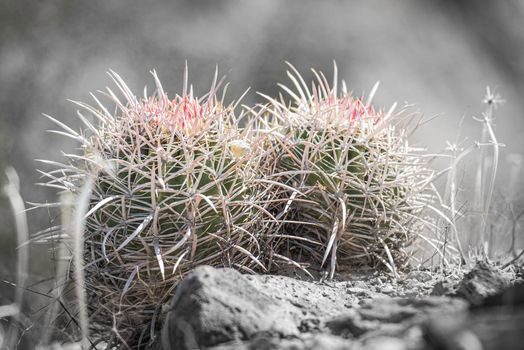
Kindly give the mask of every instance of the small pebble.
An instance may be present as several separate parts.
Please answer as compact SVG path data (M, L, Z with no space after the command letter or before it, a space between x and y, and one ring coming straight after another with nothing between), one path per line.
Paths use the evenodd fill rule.
M394 292L394 288L391 285L387 285L383 287L380 291L381 293L386 294L390 294Z
M361 281L356 281L353 283L353 287L363 289L367 289L368 287L368 286L365 282Z
M374 300L370 298L365 298L367 299L361 299L358 303L359 306L365 305L370 303Z
M405 288L408 290L412 290L417 289L420 285L420 283L415 280L408 280L406 283Z
M384 350L386 349L391 350L404 350L408 348L404 341L398 338L383 336L380 337L372 338L365 343L364 350Z
M413 271L408 274L408 278L414 279L420 282L427 282L433 279L433 277L431 273L426 271Z

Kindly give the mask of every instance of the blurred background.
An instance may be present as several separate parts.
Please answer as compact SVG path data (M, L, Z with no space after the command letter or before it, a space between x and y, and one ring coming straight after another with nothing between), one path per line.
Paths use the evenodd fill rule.
M139 95L146 84L152 92L153 83L149 71L156 68L168 93L180 92L185 59L189 62L190 79L198 93L208 90L216 64L231 83L228 96L233 99L241 95L249 86L252 90L243 101L247 104L263 101L253 91L259 91L269 95L278 93L276 82L287 82L285 61L291 61L308 79L310 66L323 71L331 78L333 59L337 62L340 76L357 95L368 92L376 81L382 82L375 101L378 106L388 107L395 101L412 103L428 118L439 115L437 119L420 127L412 141L437 152L443 151L447 142L457 139L461 117L465 117L459 138L469 145L480 138L482 125L471 118L485 110L482 101L487 84L496 89L508 103L496 110L496 136L505 146L501 151L498 179L497 195L522 206L522 182L515 180L524 143L524 1L514 0L481 2L472 0L341 1L271 0L189 0L148 2L140 1L2 0L0 4L0 184L5 182L3 167L10 164L19 172L21 184L21 195L28 202L56 201L55 192L35 185L39 180L35 159L61 160L60 151L72 152L76 145L68 140L45 131L55 126L40 114L46 113L75 128L79 127L74 105L65 99L92 102L88 93L112 84L105 71L112 69L119 73ZM0 196L0 305L12 301L13 287L5 282L14 282L16 238L11 211L5 197ZM33 289L46 293L45 279L53 274L48 247L32 245L30 276ZM57 223L54 214L33 210L29 215L30 232L36 232ZM465 172L458 175L464 183L473 182L473 176ZM508 181L518 184L509 188Z

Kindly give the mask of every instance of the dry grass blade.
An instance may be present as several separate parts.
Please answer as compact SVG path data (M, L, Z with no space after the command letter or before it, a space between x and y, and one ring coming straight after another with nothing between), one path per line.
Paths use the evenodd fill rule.
M339 224L338 219L336 219L333 225L333 229L330 236L326 246L324 256L322 260L321 267L323 266L328 257L330 253L334 253L332 252L332 247L333 247L336 240L337 240L337 236L339 228ZM336 251L334 252L336 255Z
M70 237L71 236L74 244L73 255L75 282L76 297L77 297L79 308L79 320L82 337L82 347L87 350L89 346L89 324L87 311L85 282L83 258L84 244L84 236L85 222L84 217L88 210L93 184L93 179L88 179L88 181L84 184L76 201L75 208L74 217L72 221Z
M20 184L18 176L13 167L6 167L7 184L3 188L3 192L7 197L14 215L17 237L17 274L15 296L14 304L0 306L0 318L4 317L11 316L17 321L21 321L21 311L23 300L26 281L28 274L29 250L27 243L29 239L28 229L24 203L19 193ZM10 330L11 334L7 336L4 345L8 348L14 348L16 343L17 335L14 326Z

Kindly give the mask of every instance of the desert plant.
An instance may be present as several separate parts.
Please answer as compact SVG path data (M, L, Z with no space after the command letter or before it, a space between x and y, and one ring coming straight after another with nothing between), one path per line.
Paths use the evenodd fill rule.
M108 108L93 94L96 106L75 102L99 123L94 124L80 112L80 118L88 128L82 132L77 132L51 117L64 131L58 131L81 142L80 155L67 154L68 164L45 162L59 166L57 170L43 173L50 180L45 184L72 194L76 199L88 195L87 211L71 223L74 238L81 241L81 246L75 245L74 252L82 252L82 258L75 260L76 268L84 273L90 329L94 338L117 342L132 347L152 337L162 318L162 305L166 303L180 280L196 266L201 264L232 267L245 271L265 270L266 247L260 244L259 233L264 220L258 218L266 211L259 196L256 172L260 171L262 157L257 156L260 145L257 137L250 134L249 128L239 128L235 111L237 103L227 104L216 95L220 85L216 73L209 93L200 98L194 97L192 87L188 86L186 69L182 94L170 99L163 89L155 72L156 95L137 98L115 72L109 73L125 99L123 103L109 87L105 94L116 106L116 113L110 113ZM44 232L48 239L55 236L63 229L59 227ZM75 208L77 215L83 212L81 204ZM73 278L82 278L81 274L69 274Z
M509 155L508 160L512 165L507 185L504 192L505 200L501 193L497 194L495 190L496 181L499 164L500 148L505 146L496 138L494 121L497 108L505 102L497 92L487 87L483 102L487 107L480 117L473 117L474 120L482 124L482 130L480 138L474 142L469 142L465 139L461 140L459 134L454 142L447 142L447 149L450 163L447 181L445 185L444 201L449 208L451 219L456 226L456 231L463 233L460 239L465 247L463 254L464 262L472 262L479 258L492 258L495 245L500 252L501 244L504 240L494 240L493 232L500 232L496 235L508 232L511 240L509 248L515 256L515 231L521 216L514 210L515 193L519 193L517 180L520 169L520 155L516 154ZM458 172L469 175L467 161L474 160L475 171L473 175L474 181L459 183ZM458 127L460 133L464 117ZM468 259L467 255L474 255Z
M258 110L260 131L272 135L275 169L267 175L268 179L289 187L277 187L276 195L281 201L274 201L273 214L283 222L281 235L289 238L284 248L295 252L293 256L306 256L310 261L324 265L329 257L331 277L337 264L385 266L394 274L407 263L407 247L422 233L421 229L434 223L425 213L426 207L442 214L432 203L435 197L432 181L435 175L428 165L432 156L420 149L408 146L407 136L411 133L410 122L415 121L416 113L410 113L408 106L396 112L396 104L387 111L374 109L372 102L378 83L372 90L367 100L351 96L344 82L339 93L336 65L331 87L324 75L313 70L317 80L309 87L293 66L288 74L294 85L294 89L280 85L291 98L289 102L281 96L279 100L265 96L270 102Z
M480 224L480 231L481 239L484 245L483 249L486 256L490 255L491 246L489 241L487 229L488 225L488 218L493 199L493 195L498 167L499 155L499 148L504 145L499 143L494 131L494 112L501 104L505 102L496 91L492 91L489 86L486 89L486 94L483 101L487 106L486 111L483 113L481 118L473 118L477 121L483 123L482 135L478 145L481 149L476 176L475 195L474 202L477 207L475 209L481 213ZM491 159L491 164L487 165L488 155L487 147L482 146L493 147L493 153Z

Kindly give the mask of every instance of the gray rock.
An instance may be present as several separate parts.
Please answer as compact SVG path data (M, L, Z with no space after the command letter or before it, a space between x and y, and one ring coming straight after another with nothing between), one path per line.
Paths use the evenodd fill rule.
M162 333L162 341L165 349L191 349L201 347L223 349L246 349L250 348L263 349L279 349L285 344L283 340L274 345L275 339L294 338L300 345L300 349L316 342L327 341L323 338L303 338L320 331L324 326L324 321L350 308L358 303L360 291L368 297L375 296L360 289L355 294L346 291L348 283L336 282L325 284L302 281L287 277L263 275L257 276L243 275L233 269L216 269L209 267L197 267L178 287L170 307ZM347 347L347 341L337 337L331 342L342 341ZM295 346L292 341L289 346Z
M262 335L258 336L251 340L245 341L232 341L204 349L209 350L355 350L355 345L352 341L330 334L305 334L298 337L292 338L281 338Z
M380 336L367 340L363 345L362 350L407 350L408 346L404 340L399 338L384 336Z
M509 279L498 269L483 261L479 261L471 271L467 273L457 287L457 294L467 300L473 305L479 305L487 297L502 292L509 284Z
M370 287L363 281L357 280L358 281L353 281L353 287L361 289L366 289Z
M246 275L245 278L247 278L255 288L274 299L284 303L288 303L300 310L300 314L301 323L310 323L324 320L342 312L358 302L360 296L347 292L347 282L336 282L324 283L303 281L283 276L267 275ZM374 294L369 294L368 297L374 297ZM358 291L365 293L368 291L362 290Z
M422 284L416 280L409 280L405 283L405 287L406 289L408 294L418 295L418 292L421 287Z
M412 271L408 273L407 278L409 279L413 279L423 283L430 281L434 278L433 277L431 273L427 271Z
M489 296L480 302L471 306L469 312L457 313L449 315L440 315L431 319L425 326L425 337L427 341L433 348L445 350L464 349L483 349L487 350L506 349L522 349L524 338L524 284L516 283L499 293Z
M265 333L278 336L290 336L298 334L299 316L302 312L296 307L288 303L269 296L253 286L246 277L231 269L223 269L219 270L204 266L196 268L179 286L171 304L162 333L162 342L165 349L195 349L214 346L227 342L250 339L260 333Z
M354 297L358 298L360 300L367 298L370 298L379 297L379 294L375 293L371 288L364 288L352 287L346 289L346 292Z
M350 338L358 338L365 335L366 337L382 335L395 336L401 336L406 330L414 325L422 323L434 315L440 313L447 314L465 310L467 309L467 303L462 300L444 297L434 297L428 296L421 298L389 298L377 299L367 303L363 304L361 308L349 310L344 314L330 320L325 324L331 331L334 334Z
M214 347L208 350L292 350L354 350L353 342L343 338L328 334L310 334L292 339L285 339L260 337L244 345L244 348L236 347L224 347L226 346ZM235 346L233 343L231 346Z
M308 337L292 342L283 342L283 348L276 348L274 349L291 350L350 350L354 349L352 342L342 338L333 335L327 334L318 334Z
M512 308L524 307L524 281L517 281L512 285L504 290L503 292L492 295L484 299L480 305L473 306L472 309L478 308L482 308L496 306L504 306Z
M524 308L493 307L480 310L476 310L469 313L455 314L451 316L443 316L435 318L428 323L425 330L425 338L432 349L450 350L461 349L482 349L486 350L511 349L523 349L524 333Z
M456 295L457 283L450 280L444 279L441 280L436 282L432 289L431 294L433 296L447 296Z
M391 294L395 292L395 288L394 290L393 286L389 285L386 285L380 289L380 292L384 294Z

